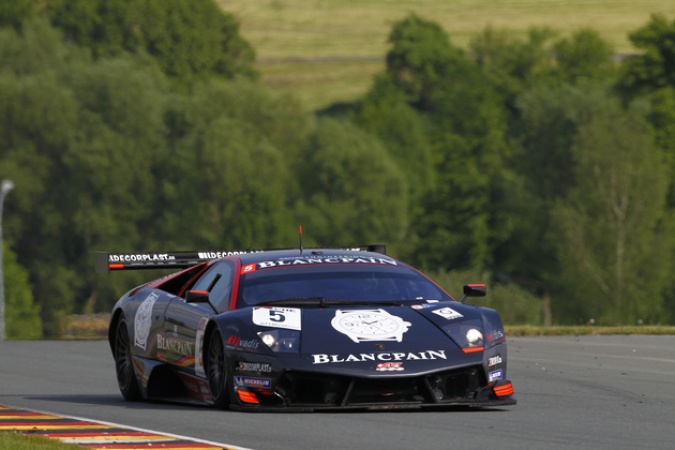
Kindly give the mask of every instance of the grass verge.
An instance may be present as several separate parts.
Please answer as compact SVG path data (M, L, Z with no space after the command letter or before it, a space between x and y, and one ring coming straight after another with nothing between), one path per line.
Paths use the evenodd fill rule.
M74 444L65 444L56 440L38 436L31 436L9 432L0 432L0 449L23 450L72 450L76 448L82 448Z
M583 335L637 334L650 335L675 335L675 326L655 325L629 326L557 326L505 325L506 336L516 337L537 336ZM107 329L110 318L110 314L97 314L92 316L82 315L69 316L63 323L61 329L61 338L65 340L94 340L107 338Z
M675 335L675 326L649 326L651 325L640 326L547 326L511 325L513 326L505 326L506 336L515 337L537 336L586 335L614 335L621 334L626 335L630 334L653 335Z

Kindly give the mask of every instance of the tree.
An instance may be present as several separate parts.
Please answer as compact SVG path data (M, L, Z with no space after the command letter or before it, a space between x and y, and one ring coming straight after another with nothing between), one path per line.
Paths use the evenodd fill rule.
M32 17L35 13L35 0L14 0L12 1L0 2L0 28L7 26L13 27L15 29L20 29L23 21Z
M421 208L417 209L414 219L415 231L420 237L416 251L411 254L411 261L417 264L447 269L468 268L486 270L493 265L495 247L506 239L511 230L511 221L505 208L513 180L505 163L510 157L510 146L505 143L506 119L501 107L503 99L491 86L487 77L464 51L452 45L440 26L412 15L394 25L390 38L392 47L387 56L387 74L395 87L416 110L429 137L434 175L434 186L422 195ZM407 148L408 153L413 153L415 149Z
M407 103L404 93L396 87L390 77L386 74L380 74L375 79L372 87L355 109L352 119L358 126L377 137L384 144L387 151L400 170L405 175L409 191L408 196L411 209L409 213L413 216L420 213L423 198L434 185L434 172L432 152L432 144L427 133L427 128L420 114Z
M295 207L299 224L303 225L309 238L308 243L313 242L322 245L358 245L377 242L398 243L406 234L409 221L408 190L404 176L378 140L349 122L326 118L318 119L317 127L302 158L304 164L297 175L303 197Z
M432 110L440 87L453 79L455 83L461 81L464 70L469 70L470 65L463 52L460 48L450 45L448 36L438 24L422 19L413 14L394 24L388 40L392 47L386 57L387 70L396 86L406 94L408 101L420 109L427 111Z
M4 258L3 269L5 281L5 330L7 339L14 340L39 339L42 337L42 326L39 306L34 303L31 288L27 271L17 263L15 254L9 244L5 241L3 253Z
M558 308L566 317L587 320L593 318L599 323L611 325L661 322L663 313L662 296L670 271L670 258L660 256L672 254L673 239L665 208L667 184L667 171L661 153L654 145L651 130L642 114L632 110L624 112L616 101L614 107L593 115L590 121L580 126L573 150L575 161L575 184L566 197L558 201L553 213L554 225L558 231L557 248L562 270L559 279L563 285L564 299L557 302Z
M541 27L533 27L528 30L527 39L523 41L513 36L512 32L505 30L501 30L488 26L476 37L471 40L470 45L471 52L478 66L489 82L503 98L508 111L512 113L516 110L515 100L520 93L528 87L538 83L550 74L552 62L550 43L555 36L555 32L551 28Z
M653 14L648 24L629 35L631 41L642 53L634 57L628 58L623 62L621 78L619 82L619 88L627 96L633 98L641 94L655 91L665 87L675 87L675 20L669 23L663 14Z
M614 62L614 49L611 44L601 38L597 31L589 28L585 28L575 32L570 38L564 38L556 42L553 46L553 52L557 65L553 70L563 82L574 83L581 79L592 79L601 81L613 78L617 69Z
M52 0L46 4L45 12L53 25L63 31L66 37L80 46L90 48L95 58L117 56L124 52L142 55L150 55L159 65L164 73L184 84L191 84L208 76L218 76L230 79L239 76L256 79L257 75L252 66L255 56L254 49L239 35L239 25L232 15L224 12L211 0Z
M164 225L152 239L152 243L175 242L183 248L187 246L215 246L226 249L257 248L287 246L296 229L289 210L290 194L296 192L295 183L289 173L289 163L275 141L290 143L293 130L300 131L304 125L282 127L284 116L269 117L264 115L284 108L260 92L254 93L252 84L211 81L198 86L192 94L172 103L171 118L180 130L170 146L168 157L163 165L163 171L175 176L161 178L158 183L155 215ZM296 151L289 147L288 151L291 156Z

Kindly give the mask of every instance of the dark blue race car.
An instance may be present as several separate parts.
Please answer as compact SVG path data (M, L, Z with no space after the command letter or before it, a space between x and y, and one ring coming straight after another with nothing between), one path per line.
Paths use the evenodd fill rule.
M120 391L126 400L146 399L197 402L249 410L384 409L442 407L451 405L500 406L515 404L512 385L507 376L507 352L503 324L496 311L459 302L411 266L385 254L383 245L360 248L327 248L240 252L96 253L96 265L99 272L140 269L174 269L179 271L128 291L113 307L108 338L114 358ZM485 296L485 285L464 285L464 296Z

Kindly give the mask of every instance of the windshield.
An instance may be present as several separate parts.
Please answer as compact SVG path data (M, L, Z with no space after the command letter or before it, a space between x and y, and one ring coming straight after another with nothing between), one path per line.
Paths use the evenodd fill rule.
M446 301L452 299L436 285L418 272L405 268L399 268L372 266L315 266L306 267L280 268L262 270L242 276L237 306L242 307L272 302L285 301L290 305L295 301L302 305L302 299L328 299L333 301L362 303L418 302L428 300Z

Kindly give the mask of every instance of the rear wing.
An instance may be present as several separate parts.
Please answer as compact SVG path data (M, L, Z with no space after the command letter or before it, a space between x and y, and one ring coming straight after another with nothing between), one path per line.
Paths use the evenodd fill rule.
M270 250L242 250L238 251L199 251L173 252L125 253L95 252L95 269L97 273L107 273L112 271L127 270L172 269L188 268L204 262L229 256L261 252ZM338 249L348 251L366 251L386 254L386 244L372 244L367 246L353 247L322 247L322 249ZM309 251L313 249L303 249Z

